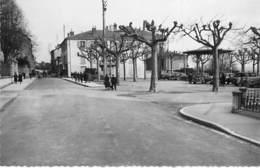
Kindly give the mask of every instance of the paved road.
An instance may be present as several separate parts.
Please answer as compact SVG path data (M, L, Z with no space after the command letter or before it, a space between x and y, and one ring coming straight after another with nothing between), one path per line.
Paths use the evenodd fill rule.
M28 87L25 91L21 92L14 102L2 113L1 130L1 165L28 165L26 166L46 165L50 166L57 165L66 165L70 166L75 165L97 165L102 166L106 165L115 166L125 165L158 166L166 165L170 166L183 165L203 165L207 166L212 165L231 165L235 166L242 165L260 165L260 148L254 146L237 140L235 138L223 135L195 124L189 123L172 115L178 109L163 107L159 104L154 103L129 97L117 96L115 92L105 91L97 89L84 88L60 79L44 79L36 81Z

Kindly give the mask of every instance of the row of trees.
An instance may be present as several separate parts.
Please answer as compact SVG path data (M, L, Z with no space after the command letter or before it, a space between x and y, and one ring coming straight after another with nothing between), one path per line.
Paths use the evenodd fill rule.
M111 55L116 63L116 75L119 80L119 63L122 62L124 66L127 59L132 59L133 63L133 78L136 82L136 59L146 60L148 53L151 53L152 63L152 72L150 86L149 90L152 92L156 92L156 83L158 79L158 59L159 45L165 42L171 34L176 35L180 33L201 44L208 47L212 50L213 71L213 91L218 93L219 83L220 61L224 61L225 57L219 55L218 51L219 47L225 38L227 34L231 31L233 26L231 22L226 26L223 26L219 20L215 20L206 24L196 24L186 27L181 24L174 22L172 27L168 28L163 28L162 25L156 26L154 22L144 22L145 30L146 31L134 28L132 22L127 26L119 25L120 31L115 33L115 35L111 38L104 39L97 37L94 44L86 48L80 48L82 52L81 55L88 59L96 59L98 64L103 59L102 55ZM253 34L248 42L243 44L248 46L250 49L243 49L228 55L230 61L228 62L230 68L236 61L243 65L247 63L247 55L253 61L254 67L259 64L259 54L260 50L259 46L260 34L258 29L251 27L250 29ZM209 61L211 56L207 55L195 59L197 65L201 64L203 66ZM242 71L244 71L244 66L242 66ZM108 54L104 54L105 51ZM259 73L259 67L257 71Z
M32 35L31 34L27 28L23 14L21 10L16 3L15 0L0 0L0 35L1 49L4 55L4 63L8 63L12 60L18 60L18 63L22 64L20 63L28 64L28 57L25 56L27 55L22 54L24 50L24 47L27 46L33 50L36 45L31 39L32 39ZM27 45L24 44L27 43Z

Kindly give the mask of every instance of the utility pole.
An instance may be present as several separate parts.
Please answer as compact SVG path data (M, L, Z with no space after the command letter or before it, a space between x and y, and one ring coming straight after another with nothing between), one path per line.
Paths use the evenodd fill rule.
M106 2L107 4L106 0L102 0L102 12L103 26L103 30L102 34L103 42L105 42L105 13L107 9L107 5ZM104 61L104 68L103 66L104 77L107 73L107 59L105 53L104 48L102 48L102 53Z
M3 67L2 66L4 65L2 65L5 60L4 59L4 55L2 51L1 45L1 41L2 35L1 31L2 17L2 13L3 3L1 0L0 5L0 76L1 78L1 73L3 72L1 72Z

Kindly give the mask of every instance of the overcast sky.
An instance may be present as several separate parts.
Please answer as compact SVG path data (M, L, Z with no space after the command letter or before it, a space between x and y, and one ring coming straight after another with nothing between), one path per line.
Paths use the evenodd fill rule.
M175 20L186 25L202 19L204 23L213 18L220 18L226 22L232 21L236 27L250 26L252 25L260 27L260 0L108 0L108 8L106 16L106 24L109 25L116 23L119 25L124 24L128 24L131 20L136 27L142 27L142 20L154 20L158 25L162 23L166 26L170 26L174 20ZM50 61L50 56L48 50L53 48L55 45L63 40L63 25L66 25L66 33L72 29L77 34L88 30L95 26L99 29L102 27L102 17L101 0L17 0L17 2L23 11L28 24L29 28L39 44L38 51L35 55L37 57L37 61ZM189 39L175 39L171 38L170 43L170 49L181 51L189 49L194 49L200 46Z

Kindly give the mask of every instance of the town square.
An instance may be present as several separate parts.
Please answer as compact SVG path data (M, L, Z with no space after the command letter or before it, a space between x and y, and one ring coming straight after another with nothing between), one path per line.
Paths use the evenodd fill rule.
M257 10L260 4L257 0L232 0L228 2L212 0L199 0L195 2L190 0L137 1L101 0L96 1L84 0L73 1L49 0L0 0L0 145L0 166L260 166L260 16Z

